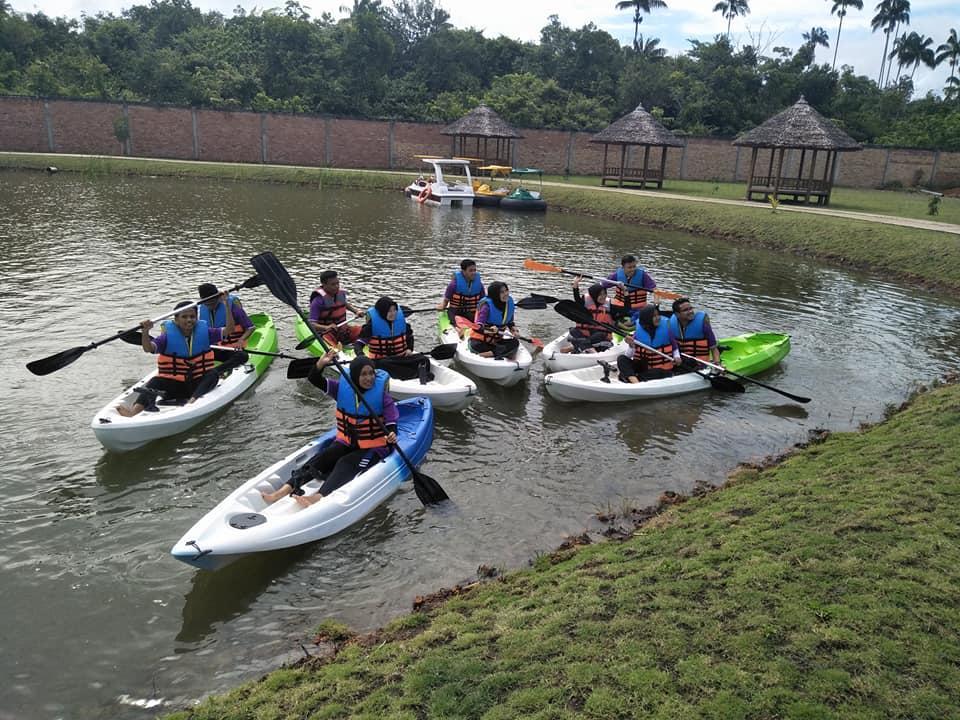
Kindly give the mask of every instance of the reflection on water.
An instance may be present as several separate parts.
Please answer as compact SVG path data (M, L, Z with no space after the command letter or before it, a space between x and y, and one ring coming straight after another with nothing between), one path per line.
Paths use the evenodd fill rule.
M844 429L881 417L885 404L901 402L911 387L958 365L958 305L924 293L906 292L890 281L686 235L552 213L530 216L486 210L442 212L391 194L192 180L0 173L3 219L0 223L0 331L11 352L0 357L8 388L0 403L0 422L10 429L0 461L4 540L0 563L5 612L0 622L4 646L0 668L9 679L4 710L17 718L144 718L144 708L130 703L163 697L166 709L263 673L326 616L366 629L408 609L415 596L471 577L479 565L518 566L584 528L593 512L628 500L634 507L652 503L663 490L688 491L699 481L715 483L733 466L804 440L812 428ZM295 277L303 303L324 269L337 268L354 304L367 306L383 293L414 307L433 305L462 257L476 258L485 281L505 279L518 297L532 291L567 297L571 278L522 269L527 257L599 275L611 271L624 252L636 252L662 288L690 294L722 336L765 329L791 333L793 352L762 380L815 400L803 407L754 385L738 396L709 391L644 405L561 404L544 394L542 362L535 362L528 382L508 390L480 380L477 402L461 415L438 414L434 445L423 468L454 498L446 508L424 509L408 484L356 527L324 542L244 560L216 574L195 571L167 555L174 541L239 482L329 427L333 403L304 381L287 381L281 362L243 399L187 435L163 440L122 457L103 453L87 424L97 409L150 368L152 359L128 344L109 343L44 379L26 373L24 362L108 336L193 295L202 281L226 286L250 277L249 257L270 248ZM295 346L292 313L263 289L242 293L246 307L274 314L283 350ZM548 310L518 312L522 332L549 341L565 330L569 322ZM410 316L420 344L431 346L435 332L432 312Z

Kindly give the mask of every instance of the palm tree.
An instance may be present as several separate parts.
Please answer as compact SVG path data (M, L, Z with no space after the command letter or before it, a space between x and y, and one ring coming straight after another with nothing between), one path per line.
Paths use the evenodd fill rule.
M666 49L658 47L661 41L660 38L650 38L644 39L643 35L640 35L637 47L637 51L640 56L649 60L659 60L666 56Z
M934 53L931 47L933 43L932 38L923 36L915 32L911 32L894 43L894 50L891 54L891 58L895 55L900 66L913 65L913 69L910 77L912 81L917 68L922 63L931 68L935 67L936 63Z
M666 9L668 4L663 0L622 0L616 4L616 9L621 10L634 8L634 16L633 20L635 25L634 49L639 52L638 43L638 36L639 26L642 22L643 18L640 11L648 14L654 9Z
M910 25L910 0L889 0L890 6L890 22L894 23L895 27L894 36L894 46L899 38L899 29L901 25ZM885 86L890 84L890 76L892 69L892 63L887 64L887 73ZM899 80L899 65L898 72L897 80Z
M946 61L949 61L951 71L945 91L945 96L951 96L957 92L958 81L956 77L956 71L960 57L960 42L956 29L951 28L949 37L946 42L937 47L935 62L938 66Z
M737 16L743 16L751 12L747 0L722 0L713 7L713 12L721 12L722 16L728 19L728 26L726 34L727 39L729 40L732 19Z
M891 18L892 13L891 10L892 0L882 0L875 8L877 12L870 22L873 33L882 28L885 35L885 44L882 56L880 70L877 82L878 87L882 86L884 72L889 46L890 35L892 32L896 23Z
M842 28L843 19L847 13L847 8L852 7L858 10L863 10L863 0L833 0L833 5L831 10L831 14L837 14L840 20L838 30L835 47L835 51L832 68L835 69L837 55L839 48L839 41Z
M821 27L812 27L810 31L802 34L803 39L814 51L817 45L827 48L829 47L829 38L827 32Z

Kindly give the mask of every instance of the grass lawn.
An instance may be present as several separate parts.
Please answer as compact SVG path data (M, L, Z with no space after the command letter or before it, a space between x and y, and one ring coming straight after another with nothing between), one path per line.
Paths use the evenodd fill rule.
M598 718L652 718L935 719L960 717L960 389L955 385L920 395L909 408L865 432L834 435L768 469L742 469L726 488L672 507L621 541L563 550L538 558L533 567L475 587L424 612L403 616L379 633L346 641L333 661L281 670L173 717L182 720L217 718ZM344 637L343 629L326 622L323 634Z
M937 216L928 215L928 207L931 196L914 190L875 190L838 187L834 189L829 208L839 210L874 213L893 216L960 224L960 198L942 197ZM745 183L667 180L663 192L668 193L731 200L743 200L746 187ZM600 187L599 178L588 176L545 176L544 181Z

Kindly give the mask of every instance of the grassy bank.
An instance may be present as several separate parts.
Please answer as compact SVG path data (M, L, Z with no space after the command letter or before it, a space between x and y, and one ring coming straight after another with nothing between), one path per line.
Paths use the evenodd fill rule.
M867 269L927 285L960 292L960 237L935 231L901 227L827 216L774 211L762 206L756 208L696 202L652 196L605 192L597 188L572 184L568 187L550 187L547 196L551 209L691 232L711 237L814 257L853 267ZM408 182L412 174L323 168L133 159L85 156L0 154L0 167L43 168L53 163L62 170L94 174L125 174L220 178L237 181L288 182L323 186L353 187L396 191Z
M275 672L174 718L563 718L944 718L960 716L960 600L960 387L953 385L920 395L908 408L865 432L832 435L774 466L739 470L726 488L669 508L621 541L567 549L539 558L532 568L472 587L371 635L349 639L326 627L341 643L336 657Z

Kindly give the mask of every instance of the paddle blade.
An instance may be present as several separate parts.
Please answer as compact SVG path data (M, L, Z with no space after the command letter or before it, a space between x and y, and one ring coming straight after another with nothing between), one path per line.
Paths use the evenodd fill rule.
M252 257L250 261L262 281L277 299L294 309L298 309L297 290L295 282L284 267L272 252L267 251Z
M449 497L438 483L431 477L421 472L410 465L415 492L419 500L425 505L435 504L449 499Z
M287 379L299 379L308 377L313 368L316 364L317 360L314 358L301 358L290 361L287 370Z
M249 278L240 285L238 289L252 289L264 285L264 281L260 277L259 275L254 275Z
M515 302L515 306L520 309L531 310L545 309L548 307L547 302L531 295L531 297L523 298Z
M142 337L141 330L129 330L122 333L119 337L123 342L140 347L142 346Z
M315 343L316 339L312 336L311 336L304 339L298 343L295 347L296 350L301 350L306 348Z
M454 319L456 326L461 329L467 328L474 329L479 328L480 326L467 318L457 315Z
M530 296L535 299L542 300L544 303L551 304L558 302L560 299L555 297L538 293L531 293Z
M32 373L39 376L50 374L72 363L76 360L88 350L93 348L89 346L78 346L55 354L39 360L32 361L26 364L27 369Z
M721 375L706 375L714 389L723 392L744 393L746 390L742 384L731 378Z
M444 360L451 359L455 356L457 347L456 343L440 344L434 348L428 353L434 360Z
M538 262L528 258L524 260L523 264L524 268L535 271L560 273L564 271L558 266Z
M682 294L670 291L662 290L658 288L653 291L654 295L661 298L668 300L674 300L678 299L683 296Z
M567 299L558 301L554 306L554 310L559 314L575 322L593 322L594 318L586 308L572 300Z

